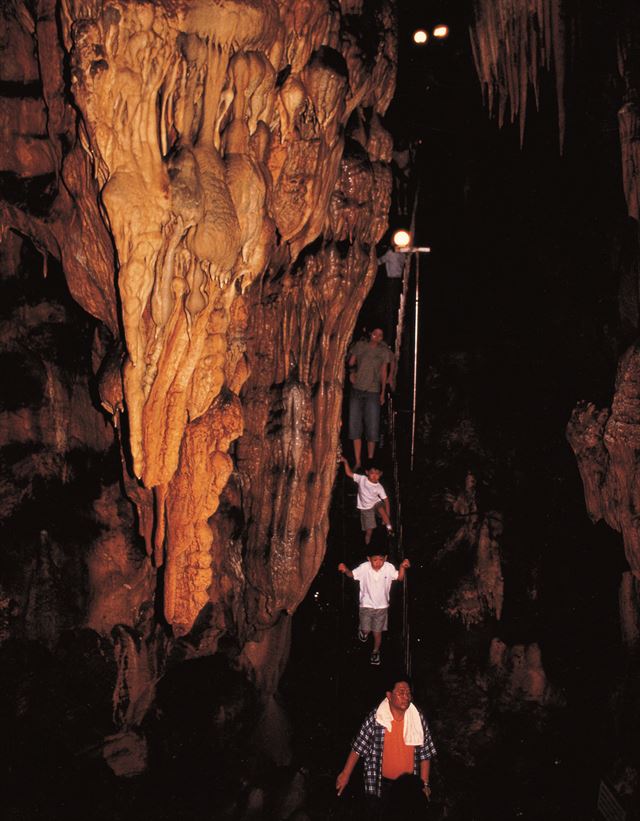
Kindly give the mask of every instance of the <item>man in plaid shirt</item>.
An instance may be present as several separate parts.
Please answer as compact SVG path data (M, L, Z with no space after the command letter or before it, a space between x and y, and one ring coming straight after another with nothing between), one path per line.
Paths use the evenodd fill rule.
M352 748L342 771L337 778L336 784L337 794L342 794L359 759L363 758L365 790L366 795L381 798L389 785L401 775L412 773L422 779L425 796L430 797L429 777L431 760L437 753L424 715L411 704L412 695L410 686L406 679L394 681L391 691L386 692L386 700L375 710L368 715L352 744Z

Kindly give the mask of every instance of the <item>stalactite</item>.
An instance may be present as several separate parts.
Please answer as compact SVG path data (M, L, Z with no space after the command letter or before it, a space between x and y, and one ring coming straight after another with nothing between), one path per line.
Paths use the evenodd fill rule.
M618 50L618 68L624 84L624 100L618 114L622 167L623 185L629 216L640 222L640 71L637 66L640 55L640 25L633 14L621 28Z
M529 89L533 89L536 105L539 105L541 72L554 70L555 78L560 152L563 150L565 131L565 99L564 95L566 48L565 24L563 13L563 0L474 0L475 22L469 29L474 60L486 104L493 115L497 114L499 125L503 126L507 105L511 122L518 120L521 145L524 139Z
M13 0L0 9L20 56L14 65L0 64L0 80L11 70L39 91L21 110L29 129L17 129L7 111L17 104L0 94L0 122L4 128L0 157L28 180L40 172L53 175L51 193L37 212L0 198L0 217L61 263L72 296L100 323L91 352L102 407L117 429L125 493L135 506L144 549L121 532L131 519L118 510L89 553L90 625L107 634L117 621L134 628L137 609L152 600L161 604L174 641L198 628L198 652L215 654L220 636L230 635L253 676L273 691L288 649L288 619L302 600L323 558L340 425L345 352L360 307L375 275L375 245L386 230L391 188L391 139L380 122L393 95L397 44L393 0L358 2L256 0ZM114 495L103 493L94 509L102 522ZM369 16L366 28L357 23L361 13Z

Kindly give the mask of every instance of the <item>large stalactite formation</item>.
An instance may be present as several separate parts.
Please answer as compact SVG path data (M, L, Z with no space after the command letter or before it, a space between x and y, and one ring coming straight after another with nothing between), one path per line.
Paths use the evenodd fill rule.
M566 39L562 0L474 0L475 22L470 31L474 60L486 103L502 127L508 108L511 122L518 120L521 144L524 137L529 87L533 89L537 107L540 99L540 81L542 69L555 73L560 148L564 144L565 121L564 88Z
M114 696L121 725L141 719L134 702L148 703L149 686L164 670L166 633L148 650L158 618L170 626L169 644L186 636L190 654L215 654L221 636L231 637L262 692L273 692L287 654L290 619L323 559L340 428L344 356L359 308L375 275L375 245L386 228L391 182L391 139L380 123L394 90L396 49L393 9L389 0L370 3L284 0L40 0L34 2L3 3L0 81L2 216L4 247L35 247L49 266L58 260L73 299L96 320L92 356L100 402L119 439L125 493L132 502L148 559L131 559L133 522L116 490L105 491L95 504L103 535L89 562L90 602L83 623L106 634L112 629L120 668ZM65 410L65 426L75 414L93 414L88 429L105 428L91 405ZM21 439L19 418L4 423L5 445ZM105 533L119 526L120 537L108 539ZM155 599L156 619L144 616Z

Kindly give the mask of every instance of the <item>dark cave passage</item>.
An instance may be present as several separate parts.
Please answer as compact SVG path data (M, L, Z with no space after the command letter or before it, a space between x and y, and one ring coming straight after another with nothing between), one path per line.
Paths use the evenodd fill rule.
M628 569L620 535L586 517L582 484L564 432L573 406L583 396L603 406L610 402L617 359L636 331L619 320L618 279L634 257L635 226L627 217L621 188L615 104L606 80L614 71L601 55L588 67L599 93L575 75L564 155L559 155L552 85L543 85L541 111L531 110L522 150L515 126L498 130L481 105L470 58L461 38L447 44L456 56L410 54L403 67L412 81L401 88L389 115L398 133L419 142L414 163L420 186L415 243L430 245L433 252L421 261L422 316L419 353L418 444L415 473L408 472L408 413L411 403L412 305L410 301L395 409L399 410L404 549L413 563L408 582L412 670L416 700L427 710L440 754L435 769L434 811L462 820L596 818L599 785L619 757L632 761L614 716L627 684L618 608L621 574ZM291 662L282 687L299 733L300 753L319 777L326 808L342 817L328 797L350 741L363 716L380 695L381 679L355 638L357 598L335 571L338 561L361 561L362 537L353 521L345 522L344 479L338 477L329 545L324 565L295 620ZM499 512L504 598L501 617L465 627L446 614L452 584L469 561L441 554L459 524L444 498L459 491L469 470L476 478L478 510ZM550 695L545 703L509 703L498 683L485 680L491 639L512 647L538 646ZM384 327L388 311L383 267L360 316L359 327ZM385 647L389 670L402 664L401 605L396 601ZM323 698L311 722L306 693L317 686L335 705L328 712ZM426 105L415 110L410 99L427 81ZM357 817L357 796L343 813Z

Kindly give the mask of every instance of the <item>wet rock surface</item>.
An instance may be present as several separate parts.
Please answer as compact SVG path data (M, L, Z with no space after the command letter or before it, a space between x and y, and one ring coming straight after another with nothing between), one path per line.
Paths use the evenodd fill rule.
M249 795L247 807L280 804L289 817L303 805L299 778L288 793L240 783L237 765L229 770L234 789L226 791L225 756L244 732L247 747L270 748L272 770L290 761L288 723L274 696L289 654L291 619L323 560L341 416L345 351L375 270L375 245L386 228L391 186L391 138L382 123L395 83L396 43L393 5L271 2L43 2L3 4L0 50L0 198L3 307L0 354L6 379L0 412L3 477L0 525L7 536L0 602L1 638L15 655L4 705L13 730L24 737L11 765L16 787L10 805L42 813L48 790L55 806L65 807L65 785L79 778L102 795L121 782L100 812L134 812L156 787L169 762L179 761L186 784L165 792L170 814L185 800L183 818L200 810L202 795ZM32 796L24 795L27 751L51 723L56 730ZM47 719L41 704L51 680L70 693ZM96 687L81 698L77 666L98 665ZM171 681L187 713L173 716L159 705ZM196 663L204 658L220 659L221 680ZM34 690L20 696L20 663ZM212 787L202 773L220 767L220 784ZM84 800L79 789L67 805L75 812Z

